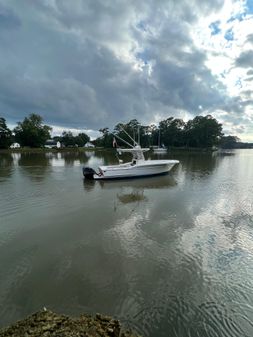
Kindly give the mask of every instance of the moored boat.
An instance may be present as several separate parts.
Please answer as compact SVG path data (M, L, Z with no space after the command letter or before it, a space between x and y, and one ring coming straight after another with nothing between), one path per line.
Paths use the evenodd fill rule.
M164 145L163 143L161 146L160 142L161 144L161 139L160 130L159 128L158 139L158 146L153 146L152 148L154 153L159 154L163 154L167 153L167 149Z
M151 176L168 173L174 166L180 162L177 160L146 160L143 153L149 149L142 148L138 145L137 145L130 149L118 149L118 153L126 152L131 153L133 157L131 162L121 163L117 165L105 166L99 166L97 173L93 168L87 167L83 167L83 174L85 178L90 179L94 179L98 180L105 179L110 179L131 178L140 177Z
M167 153L167 148L163 147L154 147L152 148L154 153L159 154L163 154Z

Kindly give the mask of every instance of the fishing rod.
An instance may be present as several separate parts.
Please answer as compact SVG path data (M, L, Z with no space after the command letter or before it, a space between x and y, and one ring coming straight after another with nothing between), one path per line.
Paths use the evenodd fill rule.
M129 143L117 135L115 134L113 134L116 138L120 140L132 148L135 147Z
M126 131L123 127L120 127L123 132L132 140L135 145L139 145Z

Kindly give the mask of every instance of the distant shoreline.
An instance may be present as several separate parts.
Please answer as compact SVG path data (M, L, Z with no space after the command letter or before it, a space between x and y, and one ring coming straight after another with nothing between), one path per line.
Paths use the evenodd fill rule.
M49 153L54 152L52 153L67 152L82 152L98 150L105 150L102 148L80 148L82 147L76 148L69 148L65 147L67 148L61 148L57 149L53 148L52 149L48 148L23 148L9 149L11 148L5 149L0 149L0 154L3 153Z
M30 148L24 147L26 148L22 148L10 149L12 148L4 149L0 149L0 154L13 153L62 153L71 152L102 151L111 151L115 149L113 148L105 148L101 147L91 148L76 147L70 148L66 147L62 148ZM168 149L168 153L171 152L191 152L189 153L196 152L200 153L198 152L210 153L220 151L234 150L241 149L253 149L253 148L220 148L216 149L208 148L179 147L169 147Z

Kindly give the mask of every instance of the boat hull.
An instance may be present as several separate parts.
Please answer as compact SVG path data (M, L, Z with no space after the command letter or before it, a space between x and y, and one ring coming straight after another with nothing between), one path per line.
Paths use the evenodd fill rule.
M132 178L139 177L143 177L159 175L168 173L174 166L180 162L176 160L171 160L159 161L155 162L153 159L152 161L146 161L142 164L135 165L131 165L131 163L121 165L109 166L101 166L99 169L99 174L94 174L93 179L97 180L114 179Z

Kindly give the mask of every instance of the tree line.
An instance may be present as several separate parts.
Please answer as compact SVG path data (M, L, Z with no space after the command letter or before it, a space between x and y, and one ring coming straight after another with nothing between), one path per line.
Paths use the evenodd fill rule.
M142 125L137 119L133 119L126 123L120 123L116 124L112 132L106 127L99 130L102 135L92 142L96 147L112 148L115 135L118 136L117 142L120 147L125 145L120 138L129 142L128 138L125 131L134 139L143 147L150 147L163 144L167 147L202 148L210 148L219 146L225 148L237 148L240 143L238 138L234 136L224 136L222 129L222 124L210 115L205 116L198 116L186 122L178 118L170 117L161 121L158 126L153 124L149 125ZM8 148L13 142L17 142L23 147L41 147L45 146L46 141L51 138L51 127L43 123L43 118L37 114L31 114L21 122L18 122L16 127L12 131L7 127L5 119L0 116L0 148ZM76 137L69 131L64 131L61 136L52 137L56 141L60 141L62 145L67 147L84 146L90 139L88 135L84 133L79 133Z
M51 139L51 133L52 129L50 126L43 124L43 119L40 115L36 114L30 114L29 116L24 118L23 122L18 122L16 127L12 131L7 127L6 120L2 117L0 117L0 148L8 148L11 144L15 142L19 143L23 147L28 147L35 148L44 147L47 140ZM69 147L76 147L74 146L82 147L90 140L89 136L84 133L79 133L76 137L69 131L64 131L61 136L53 137L53 140L58 141L64 146Z
M150 147L163 144L167 147L201 148L209 148L226 145L227 140L222 131L222 124L210 115L205 116L197 116L193 119L185 122L181 119L170 117L160 122L158 126L154 125L142 125L135 119L130 120L127 124L119 123L115 126L113 132L110 132L108 127L100 128L101 137L100 137L94 141L95 145L108 148L112 147L114 135L118 136L117 141L119 147L123 145L119 138L129 141L129 139L124 131L131 135L131 137L137 141L139 136L140 144L143 147ZM233 136L229 136L230 145L235 144L238 140L238 138Z

